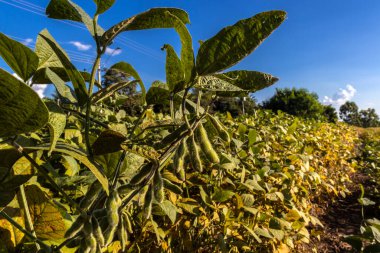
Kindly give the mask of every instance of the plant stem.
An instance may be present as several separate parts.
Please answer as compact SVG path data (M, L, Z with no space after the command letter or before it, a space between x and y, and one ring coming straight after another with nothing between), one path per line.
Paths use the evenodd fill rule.
M86 106L85 128L85 137L86 147L90 157L94 156L93 155L89 137L90 124L91 106L91 99L94 85L95 81L96 72L98 68L99 63L100 65L101 54L98 53L94 64L92 68L90 79L90 82L88 92L88 98Z
M182 101L182 111L183 117L186 123L189 130L191 130L191 134L193 134L189 121L187 118L185 111L186 113L186 100L188 93L190 89L191 88L187 88L184 93Z
M37 236L35 232L29 209L29 208L25 192L25 188L24 185L21 185L20 188L21 202L25 212L25 217L26 223L28 226L33 236L37 238ZM36 247L38 251L40 248L40 246L37 241L36 243Z
M55 182L48 174L43 167L38 164L33 158L29 156L29 154L24 151L23 147L14 141L12 144L18 152L24 156L45 178L58 192L62 194L62 195L70 205L74 207L76 210L80 211L79 205L70 198Z
M197 104L196 111L196 115L199 116L199 112L200 110L201 104L202 90L200 90L198 91Z
M86 115L82 113L72 109L64 107L62 107L63 110L76 114L82 118L85 119L86 117ZM106 124L90 117L89 120L96 124L97 124L102 127L108 129L109 129L109 126Z
M140 123L145 115L145 114L147 110L150 106L145 106L143 110L143 111L138 119L134 125L131 131L130 132L129 136L131 139L134 135L134 131L135 131L137 127Z
M170 112L172 120L174 120L175 116L174 111L174 100L173 102L174 98L174 94L172 92L170 95Z
M12 217L11 217L2 210L1 209L0 214L3 217L15 227L22 232L34 242L38 242L37 243L50 251L52 249L42 241L33 235L33 234L26 230L19 224L15 221L14 221Z
M114 189L115 189L117 181L117 177L118 178L120 173L120 169L125 160L126 154L126 150L124 150L121 155L118 161L118 164L117 164L113 180L111 186L112 191Z

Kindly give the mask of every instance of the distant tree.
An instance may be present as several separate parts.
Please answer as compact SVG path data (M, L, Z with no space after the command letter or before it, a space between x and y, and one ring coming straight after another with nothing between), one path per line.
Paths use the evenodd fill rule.
M335 108L334 107L330 105L327 105L323 107L323 115L328 122L334 123L338 121L338 115Z
M220 97L214 98L214 95L212 93L202 92L201 106L205 107L205 108L209 106L209 112L219 112L223 113L228 112L235 117L243 114L243 102L244 104L244 113L248 115L253 114L254 110L258 108L257 102L253 96L248 96L244 98L242 97ZM196 102L198 95L198 90L195 89L193 92L193 102Z
M349 101L348 101L342 105L341 106L339 110L339 115L342 120L347 123L352 125L361 126L361 122L359 114L358 107L355 102Z
M284 89L276 89L275 95L268 100L263 102L263 109L269 109L275 111L280 110L289 114L305 118L311 118L320 119L323 115L324 110L324 106L318 101L318 94L310 92L306 89L300 88L302 89L291 88L293 89L286 88Z
M137 89L137 83L132 83L134 84L129 85L118 91L118 94L128 97L122 107L126 112L127 114L132 115L139 115L142 111L141 97L141 93ZM125 72L110 68L111 69L104 69L105 74L103 75L102 82L102 87L107 87L115 83L122 82L126 82L130 80L131 76Z
M359 116L362 128L363 127L375 127L380 126L379 116L376 113L375 109L371 108L369 108L365 110L362 110L359 112Z

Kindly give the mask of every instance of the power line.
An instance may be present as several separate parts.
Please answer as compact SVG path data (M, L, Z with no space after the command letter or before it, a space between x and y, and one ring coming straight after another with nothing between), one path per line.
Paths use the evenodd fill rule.
M83 63L87 64L92 65L94 60L94 56L93 58L86 58L82 56L78 55L77 55L74 53L67 53L70 59L75 62ZM7 36L15 39L22 43L23 42L26 40L18 37L7 35ZM35 43L31 43L27 45L26 46L32 49L35 45Z
M119 36L115 41L116 42L132 49L135 51L139 52L157 60L161 62L163 62L162 56L152 49L145 46L137 42L127 38ZM18 5L7 2L3 1L5 0L0 0L0 2L13 6L13 7L21 9L37 15L44 16L45 16L45 9L42 7L29 2L24 0L10 0L12 1L18 4ZM63 20L56 20L58 21L66 24L83 30L87 30L84 25L75 23L76 22L70 22ZM24 7L32 8L35 10L31 10Z
M21 0L12 0L10 1L15 2L22 5L28 6L30 8L34 9L38 11L43 11L43 12L45 11L43 7L36 5L32 3Z
M14 4L1 0L0 1L1 2L17 8L33 13L37 15L44 16L46 15L42 14L40 13L42 12L37 12L29 9L23 8L25 7L18 6Z

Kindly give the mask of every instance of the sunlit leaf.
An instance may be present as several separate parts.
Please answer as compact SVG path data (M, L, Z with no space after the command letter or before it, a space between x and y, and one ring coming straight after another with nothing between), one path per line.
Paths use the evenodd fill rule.
M68 99L69 101L73 103L77 103L77 99L74 97L70 88L70 87L65 84L64 80L60 79L62 78L54 72L48 68L46 68L46 76L49 78L56 88L58 93L64 98Z
M220 31L217 35L201 44L196 61L196 67L198 75L203 75L212 74L228 68L234 65L247 56L269 36L285 19L286 13L282 11L268 11L256 15L250 18L238 21L236 24L226 27Z
M164 200L163 203L158 203L158 204L164 213L168 216L172 223L173 224L175 223L177 214L177 208L168 200Z
M184 69L181 61L178 57L173 47L172 46L167 44L167 45L164 46L164 50L165 48L167 54L166 59L166 79L169 90L170 91L175 93L176 92L184 89L185 82L185 78Z
M103 169L98 165L92 161L89 160L86 153L78 149L65 144L62 144L58 143L52 152L56 152L65 154L73 157L79 161L89 169L99 181L104 189L107 193L108 195L109 189L108 184L108 180L104 173ZM50 145L40 145L42 146L32 147L25 147L26 150L43 150L47 151L50 150Z
M145 12L138 14L119 23L115 25L105 32L102 37L102 46L108 46L114 39L117 35L124 31L137 30L149 29L158 28L171 28L175 27L176 23L176 19L170 15L166 15L166 12L168 12L181 20L185 24L189 23L189 19L186 12L182 10L174 8L154 8Z
M126 62L118 62L110 67L110 70L114 70L122 72L133 77L140 85L142 96L143 101L145 101L146 91L145 86L142 80L142 79L138 73L131 64L130 64Z
M87 28L90 32L92 36L95 36L95 31L93 27L93 23L92 19L81 7L77 5L73 2L69 0L51 0L49 4L46 9L46 13L49 18L65 20L69 20L83 23ZM105 32L100 26L97 26L96 33L99 37ZM107 1L98 1L101 2L111 2L106 0ZM104 4L101 5L104 6Z
M26 46L21 43L11 39L0 32L0 55L4 60L11 68L22 80L27 81L34 73L37 69L38 64L39 60L36 54L30 49Z
M75 93L78 100L79 105L83 105L88 102L88 98L86 85L84 80L81 74L77 70L73 64L72 64L63 50L57 43L46 29L41 31L38 38L41 38L41 43L42 51L47 51L56 56L61 64L64 68L72 83L74 87ZM49 65L45 67L50 67Z
M240 70L238 71L232 71L221 74L217 74L216 76L221 79L226 81L244 90L251 92L255 92L259 90L263 89L274 84L279 79L269 74L264 73L255 71L248 71Z
M53 205L50 199L47 194L43 191L36 185L29 185L25 187L25 192L34 228L38 237L39 238L45 240L54 239L58 239L63 238L66 230L65 224L62 216L57 207Z
M55 102L51 101L50 101L45 102L45 103L49 109L49 120L47 125L49 130L50 138L50 142L51 146L48 154L49 156L54 149L59 137L61 136L64 131L66 124L66 115L64 112Z
M108 10L108 9L112 7L112 6L115 2L115 0L94 0L95 4L96 2L97 8L96 14L101 14Z
M211 197L212 200L218 202L224 202L228 200L233 197L235 193L233 191L225 190L224 190L220 188L215 188L213 195Z

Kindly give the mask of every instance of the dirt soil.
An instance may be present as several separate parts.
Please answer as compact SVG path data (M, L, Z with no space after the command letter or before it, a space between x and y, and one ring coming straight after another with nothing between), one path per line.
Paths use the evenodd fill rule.
M312 210L311 214L319 219L324 226L323 228L319 227L314 229L314 233L320 235L320 240L315 236L311 236L310 244L303 244L298 246L295 252L300 253L309 253L316 252L320 253L335 252L341 253L346 252L355 252L349 244L345 243L342 239L347 235L360 234L360 226L362 222L362 208L358 201L361 193L359 184L362 184L365 188L365 192L371 192L375 186L367 175L366 175L359 172L352 175L351 176L352 183L348 184L348 188L353 193L345 198L340 198L333 201L327 201L322 205L315 204ZM365 219L376 217L380 218L379 210L373 208L369 208L365 209Z

